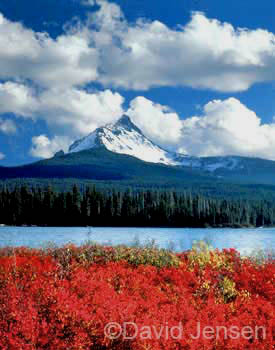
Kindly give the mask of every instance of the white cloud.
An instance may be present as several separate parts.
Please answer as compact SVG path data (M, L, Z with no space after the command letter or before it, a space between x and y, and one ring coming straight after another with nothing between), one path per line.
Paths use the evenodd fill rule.
M5 156L1 151L0 153L0 160L4 159L5 157Z
M160 21L138 20L134 23L127 22L119 6L104 0L90 1L84 3L91 6L96 3L100 6L99 10L91 13L87 22L77 22L66 28L63 34L54 39L46 33L38 33L26 28L22 24L10 21L0 14L0 78L8 80L17 79L27 79L43 87L56 88L68 88L98 81L106 86L122 87L128 89L148 89L154 86L190 86L194 88L204 88L222 91L244 91L255 83L275 80L275 35L267 30L259 29L251 30L243 28L234 28L231 24L208 18L202 13L194 13L189 23L171 29Z
M256 156L275 160L275 123L267 124L262 124L260 119L255 112L249 109L238 100L234 98L230 98L223 101L219 100L212 101L205 105L203 109L203 115L189 118L183 121L182 136L179 146L179 151L198 156L238 155L247 156Z
M198 156L234 155L257 156L275 160L275 123L267 124L262 124L261 119L238 100L233 97L223 101L215 99L204 106L202 115L196 116L181 120L178 115L167 107L153 102L144 97L140 96L130 102L130 107L126 113L130 116L134 123L152 140L163 147ZM66 150L70 144L76 139L86 135L98 127L117 120L123 113L123 98L120 94L107 90L100 92L89 92L79 89L47 89L36 95L31 88L18 83L5 83L0 86L0 110L5 113L14 113L19 116L31 118L39 118L45 121L56 136L51 140L43 135L34 138L31 154L36 157L50 157L57 151L61 149ZM17 130L12 120L0 118L0 131L7 133L13 133Z
M132 89L148 89L154 86L190 86L196 88L206 88L221 91L244 91L257 82L271 81L275 79L275 38L274 34L262 29L251 30L242 28L234 28L231 24L208 18L202 13L194 13L190 22L173 30L159 21L138 20L136 23L130 24L124 18L119 7L103 0L97 2L102 8L91 17L91 22L97 25L97 32L91 33L100 57L99 64L101 73L98 78L103 84Z
M32 138L32 147L30 151L30 153L33 157L42 158L48 158L52 157L55 153L61 150L63 150L67 151L68 148L72 141L68 137L56 136L51 139L50 139L45 135L41 135Z
M36 98L32 89L25 85L19 83L9 82L4 83L0 84L0 114L9 113L13 113L16 115L24 117L33 117L33 112L37 107L37 102Z
M260 119L255 112L251 110L235 98L229 98L225 100L213 100L202 107L202 115L194 116L181 120L177 114L170 111L168 107L157 104L141 96L131 101L130 108L127 112L135 124L143 130L146 136L161 146L179 152L196 156L221 156L228 155L255 156L263 158L275 160L275 122L270 124L262 124Z
M69 135L77 137L86 135L96 128L119 118L123 113L122 105L124 101L123 97L120 94L107 90L99 92L90 93L83 90L74 89L62 90L48 90L41 94L40 99L39 111L48 124L58 131L59 130L66 131Z
M34 118L44 120L55 135L54 139L50 139L44 135L37 136L32 139L33 145L31 149L30 154L35 157L49 158L62 148L65 152L72 142L81 137L85 136L96 128L118 119L123 113L122 105L124 101L123 97L119 94L107 90L100 92L89 93L82 90L75 89L61 90L52 89L43 92L35 98L30 115ZM26 105L21 105L22 111L26 107L31 105L27 98L25 101ZM11 105L10 112L14 112Z
M196 156L215 156L234 155L258 157L275 160L275 122L268 124L263 124L255 112L250 109L235 98L230 98L223 100L215 100L211 101L202 107L202 114L181 120L177 114L170 111L168 107L157 104L143 97L139 97L131 101L130 108L127 112L135 124L141 128L147 136L162 147L167 148L183 153Z
M16 126L14 122L12 120L8 119L4 119L0 118L0 131L3 133L8 134L12 134L16 133Z
M129 110L127 111L127 115L129 115L132 120L137 126L141 128L145 135L158 144L169 148L176 145L180 138L181 134L181 128L182 124L178 115L170 110L168 107L157 104L149 100L144 97L140 96L131 101Z
M251 110L235 98L229 98L225 100L215 100L211 101L202 107L202 114L181 120L177 114L170 111L168 107L157 104L141 96L131 101L130 108L127 112L135 124L141 128L147 137L163 147L183 153L196 156L215 156L234 155L258 157L275 160L275 122L268 124L263 124L255 112Z
M97 54L96 49L89 45L89 40L83 32L77 30L63 34L55 39L51 38L47 33L38 33L26 28L21 23L12 22L7 19L0 13L0 78L5 79L28 79L40 85L48 87L58 86L61 87L69 87L73 85L84 84L96 79L97 75Z
M56 132L63 133L72 137L80 137L87 134L96 128L119 118L123 113L123 106L124 98L118 93L114 93L110 90L91 92L76 88L66 89L60 88L46 89L39 93L35 93L33 89L25 85L11 82L6 82L0 86L0 113L13 113L19 116L35 119L42 119ZM5 123L2 127L7 129L12 130L11 121Z
M144 134L162 147L175 150L192 155L201 156L232 155L255 156L271 159L275 159L275 123L267 124L262 124L261 119L238 100L233 97L223 101L215 99L204 106L202 115L196 116L181 120L178 115L167 107L153 102L144 97L140 96L130 102L130 107L126 113L130 116L134 123L143 130ZM48 89L39 94L35 94L31 88L15 83L6 83L1 86L2 91L0 108L6 113L10 112L30 118L39 118L45 121L56 136L51 140L43 135L34 138L31 154L36 157L50 157L57 151L61 149L66 150L70 144L76 139L86 135L98 127L117 120L123 113L123 98L120 94L107 90L100 92L89 92L79 89ZM0 119L0 131L13 134L16 130L15 126L11 120Z
M127 22L119 6L104 0L86 0L85 4L90 6L99 5L99 10L90 14L88 22L67 26L63 34L54 39L46 33L37 33L22 24L10 21L0 14L0 107L0 114L11 113L25 118L40 119L45 121L55 136L52 140L41 134L33 139L33 146L31 151L34 156L50 156L59 148L67 147L69 141L87 134L96 128L119 118L123 113L124 98L120 94L110 90L92 91L86 89L87 84L95 82L107 87L121 87L127 89L149 89L155 86L189 86L195 88L204 88L227 92L246 90L255 83L275 80L275 34L262 29L253 30L234 28L231 24L208 18L202 13L194 13L189 23L175 28L170 28L159 21L139 20L133 23ZM140 96L130 103L128 114L147 136L164 147L179 149L195 155L217 155L228 154L255 155L275 159L274 135L275 124L262 124L258 116L237 100L232 98L224 101L213 101L204 106L202 115L189 118L182 122L177 114L165 107ZM11 120L0 119L0 131L8 133L15 132L15 126Z

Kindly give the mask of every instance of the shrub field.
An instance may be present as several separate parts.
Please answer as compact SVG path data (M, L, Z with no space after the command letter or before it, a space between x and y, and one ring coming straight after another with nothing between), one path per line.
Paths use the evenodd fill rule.
M261 261L241 257L235 250L213 251L204 244L198 244L192 250L179 254L153 247L142 248L124 247L104 247L88 244L80 247L70 246L37 250L25 248L1 248L0 253L0 350L7 350L146 350L275 350L275 265L274 256Z

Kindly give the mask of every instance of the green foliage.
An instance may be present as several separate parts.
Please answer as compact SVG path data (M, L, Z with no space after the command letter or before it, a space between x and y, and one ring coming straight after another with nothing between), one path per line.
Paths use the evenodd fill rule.
M68 245L60 248L54 247L49 247L45 249L45 253L52 256L59 264L62 268L62 272L67 272L72 261L73 260L81 264L88 265L95 263L107 263L111 261L124 261L134 266L145 265L151 265L159 268L168 267L178 267L180 263L179 257L175 254L165 249L159 249L151 245L145 246L139 248L129 247L123 245L112 247L105 247L95 243L89 242L79 248L72 245Z

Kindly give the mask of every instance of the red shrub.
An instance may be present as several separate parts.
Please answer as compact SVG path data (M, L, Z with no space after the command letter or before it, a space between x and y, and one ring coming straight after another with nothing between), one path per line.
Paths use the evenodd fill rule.
M274 260L262 265L257 265L248 259L243 259L233 250L218 252L211 252L206 258L185 253L176 257L178 266L170 267L156 267L147 263L136 265L132 263L132 252L128 250L125 256L131 260L112 261L109 255L115 256L114 252L107 249L108 260L102 253L100 259L82 260L83 248L67 247L60 250L46 254L39 250L16 249L13 254L1 254L0 259L0 350L77 350L81 349L158 350L270 350L275 349L275 267ZM116 339L109 339L104 333L105 326L110 322L117 322L120 326L128 322L135 323L139 332L135 338L126 340L126 336L134 335L136 329L128 323L124 333ZM242 336L235 340L225 332L236 326L240 331L248 326L252 329L263 327L259 333L248 339ZM215 330L215 340L203 336L193 340L199 326L202 331L208 326ZM176 339L169 333L167 337L165 333L182 324L182 335ZM153 334L149 338L149 329ZM218 331L216 327L224 327ZM163 330L161 336L156 335Z

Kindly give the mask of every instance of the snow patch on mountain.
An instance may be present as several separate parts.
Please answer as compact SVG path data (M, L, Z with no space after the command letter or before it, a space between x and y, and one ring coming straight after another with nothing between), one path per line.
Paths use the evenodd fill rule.
M82 138L83 139L78 140L71 145L69 149L69 153L78 152L96 147L96 137L97 137L96 133L92 133L86 137Z
M69 152L77 152L101 146L105 146L108 150L116 153L127 154L148 162L161 163L168 165L180 165L180 162L176 161L171 153L156 145L146 137L143 135L142 131L133 124L128 116L123 116L116 124L109 124L104 127L97 129L86 137L81 140L77 141L70 147Z
M100 147L104 147L110 151L115 153L126 154L137 158L147 162L158 163L173 166L182 166L189 167L213 173L219 169L233 170L237 168L242 168L240 163L238 157L209 157L203 158L188 156L183 154L170 152L155 144L145 136L139 128L134 124L128 116L125 115L116 122L97 129L86 137L83 138L73 143L69 149L69 153L73 153Z

